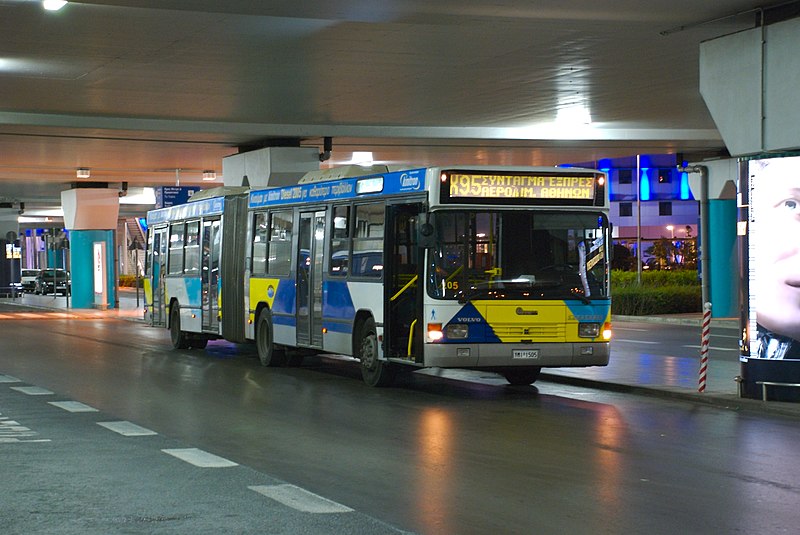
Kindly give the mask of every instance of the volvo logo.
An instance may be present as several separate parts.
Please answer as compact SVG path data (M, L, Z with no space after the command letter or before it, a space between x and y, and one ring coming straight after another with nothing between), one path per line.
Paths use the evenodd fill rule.
M536 310L526 310L519 306L516 310L516 314L519 315L538 315L538 311Z

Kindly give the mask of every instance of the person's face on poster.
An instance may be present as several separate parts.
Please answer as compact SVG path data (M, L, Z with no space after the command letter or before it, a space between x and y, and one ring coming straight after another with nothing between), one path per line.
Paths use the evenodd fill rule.
M757 162L754 177L753 207L755 211L754 230L756 267L755 278L756 318L759 324L777 334L800 340L800 158L779 158L767 161Z

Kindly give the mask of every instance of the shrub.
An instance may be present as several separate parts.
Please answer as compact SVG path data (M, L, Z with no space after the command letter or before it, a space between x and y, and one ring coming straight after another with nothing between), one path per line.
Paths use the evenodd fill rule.
M136 275L119 275L119 285L122 287L136 287ZM143 286L142 278L139 276L139 287Z
M618 315L645 315L702 312L702 305L701 286L695 271L664 271L642 272L642 286L637 285L636 272L626 272L614 270L611 275L612 293L612 313Z

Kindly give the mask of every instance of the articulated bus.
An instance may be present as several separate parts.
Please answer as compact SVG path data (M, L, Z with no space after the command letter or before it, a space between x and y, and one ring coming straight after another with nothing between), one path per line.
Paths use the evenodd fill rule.
M305 353L333 353L359 359L363 380L372 387L390 384L398 371L429 367L482 369L499 373L511 384L533 384L543 367L582 367L608 364L611 333L609 281L610 230L606 178L602 172L575 168L453 167L413 169L367 168L357 177L340 168L309 173L295 186L250 191L245 198L238 191L188 204L205 203L196 209L177 207L149 212L148 268L151 322L169 328L174 347L203 347L209 338L255 342L261 363L269 367L297 363ZM195 243L209 244L209 252L188 253Z

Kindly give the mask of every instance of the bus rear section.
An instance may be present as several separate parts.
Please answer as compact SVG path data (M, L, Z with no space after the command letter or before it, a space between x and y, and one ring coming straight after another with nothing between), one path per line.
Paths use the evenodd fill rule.
M244 226L246 214L246 196L244 188L219 188L196 194L190 203L148 212L148 243L146 263L145 300L145 317L152 325L169 328L172 346L178 349L204 348L209 340L219 338L240 342L245 340L244 300L242 278L244 259Z

